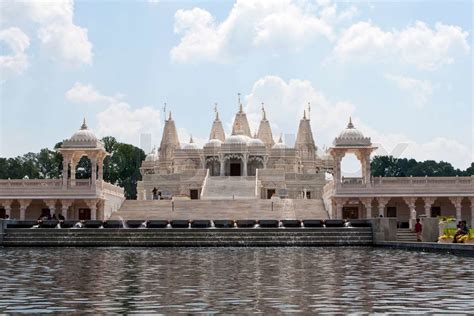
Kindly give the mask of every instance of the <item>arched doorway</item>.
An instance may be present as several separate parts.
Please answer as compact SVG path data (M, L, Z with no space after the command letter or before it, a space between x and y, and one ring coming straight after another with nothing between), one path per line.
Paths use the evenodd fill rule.
M225 168L225 172L226 176L242 176L243 174L243 156L241 155L233 154L225 157L226 161Z

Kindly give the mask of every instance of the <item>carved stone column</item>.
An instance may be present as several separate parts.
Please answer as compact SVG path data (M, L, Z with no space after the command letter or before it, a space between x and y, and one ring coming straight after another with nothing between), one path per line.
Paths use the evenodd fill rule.
M225 157L224 155L220 155L219 159L220 161L220 176L225 176Z
M32 200L18 200L20 205L20 220L25 220L26 216L26 210L29 205L30 205Z
M431 217L431 208L435 200L435 198L431 197L424 197L423 199L425 204L424 205L425 213L426 217Z
M44 200L45 205L46 204L50 211L51 216L56 213L56 200L54 199L46 199L48 200Z
M61 200L61 213L67 221L69 215L68 212L69 207L72 206L73 202L73 200Z
M243 163L243 170L242 174L243 176L247 176L248 172L247 174L248 157L248 155L246 154L244 154L242 159Z
M63 157L63 163L62 178L63 189L67 189L68 183L68 177L69 163L69 159L65 157Z
M70 162L71 170L71 187L74 187L76 184L76 172L77 162L73 159L72 158Z
M463 197L449 197L450 200L453 205L455 206L456 210L456 220L458 221L462 220L462 212L461 214L462 206L462 201Z
M97 200L89 200L85 202L89 208L91 212L91 220L96 220L97 218Z
M91 163L91 180L93 187L96 183L97 177L97 158L95 157L90 157Z
M99 159L97 162L98 166L98 180L102 181L103 179L103 169L104 161L103 159Z
M415 219L417 218L417 214L415 205L416 199L415 197L405 197L403 198L405 202L408 206L410 211L410 217L411 219Z
M385 206L387 205L390 199L391 198L383 197L377 197L376 199L378 203L378 209L379 217L383 217L384 215Z
M366 209L366 217L367 219L372 218L372 203L373 199L372 197L368 197L366 198L362 198L360 199L361 201L364 205Z
M0 206L4 206L3 207L5 210L6 215L8 215L11 220L11 207L13 200L0 200Z
M342 215L342 211L345 200L340 198L335 198L336 211L335 214L335 219L342 219L343 213Z

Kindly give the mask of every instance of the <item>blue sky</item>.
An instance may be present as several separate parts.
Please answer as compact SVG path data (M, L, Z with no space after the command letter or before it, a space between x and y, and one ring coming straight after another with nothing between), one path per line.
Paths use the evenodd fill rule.
M227 132L237 108L237 93L240 92L253 129L257 126L263 101L273 128L274 136L294 134L307 103L311 103L312 128L318 147L328 146L352 116L357 127L383 149L379 152L420 159L446 160L464 169L473 161L472 24L473 5L471 1L370 1L342 2L301 0L261 1L164 1L106 1L97 3L89 1L35 1L26 2L6 1L0 2L0 156L13 156L49 147L69 136L79 127L83 117L99 136L114 135L120 140L138 145L140 133L151 133L153 144L159 145L163 123L162 105L166 102L177 124L182 142L187 142L190 134L201 144L207 140L214 114L213 105L216 101Z

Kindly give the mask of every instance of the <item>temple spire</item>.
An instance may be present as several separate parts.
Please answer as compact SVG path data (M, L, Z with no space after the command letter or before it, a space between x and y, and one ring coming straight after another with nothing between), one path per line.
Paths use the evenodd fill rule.
M265 107L263 102L261 103L262 107L262 118L260 122L257 134L257 137L264 142L265 145L268 152L270 151L273 146L275 142L274 141L270 124L268 120L267 120Z
M311 109L304 109L304 114L302 119L300 121L298 129L297 134L295 145L295 149L299 151L301 159L304 161L314 161L315 157L315 153L317 149L313 136L311 128L310 121L307 117L306 111Z
M213 139L217 139L223 142L225 139L225 134L222 123L219 118L219 114L217 108L217 103L214 104L214 108L215 114L216 114L215 119L211 128L211 131L209 136L209 140Z

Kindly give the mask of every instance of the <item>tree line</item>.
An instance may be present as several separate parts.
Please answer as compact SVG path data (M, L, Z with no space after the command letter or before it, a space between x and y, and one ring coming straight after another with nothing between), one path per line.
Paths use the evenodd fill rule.
M442 161L438 162L433 160L417 161L414 159L400 158L396 158L392 156L375 156L371 162L371 174L375 177L410 177L408 176L419 177L425 176L432 177L459 176L470 176L474 175L474 163L471 163L471 166L464 170L454 168L450 163Z
M118 142L115 138L109 136L102 139L106 151L112 155L106 157L104 161L104 180L124 188L126 199L136 199L137 194L136 187L137 181L141 181L140 167L142 162L146 156L144 152L139 148L132 145ZM58 179L62 173L62 166L63 158L59 152L45 148L38 153L29 153L13 158L0 158L0 179L21 179L25 177L32 179ZM91 161L86 157L82 157L77 166L76 179L86 179L91 177ZM55 145L54 149L58 148L63 144L60 142Z

